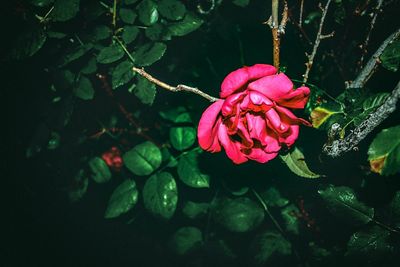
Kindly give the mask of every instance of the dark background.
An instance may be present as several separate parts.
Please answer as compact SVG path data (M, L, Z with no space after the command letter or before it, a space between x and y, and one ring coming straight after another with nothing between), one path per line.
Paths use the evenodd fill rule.
M68 129L67 141L60 149L65 153L45 151L30 159L26 159L26 150L39 126L53 120L59 110L55 110L49 105L52 95L48 88L51 82L49 73L44 70L54 61L44 52L22 61L4 63L1 97L6 102L11 94L15 99L13 124L16 128L5 130L16 143L10 154L17 153L14 161L6 160L1 164L11 166L12 182L16 185L12 200L5 202L6 206L11 207L12 217L10 228L4 228L6 236L10 236L2 250L3 266L177 266L187 261L171 256L164 244L176 225L187 224L179 215L168 223L160 222L146 215L139 217L132 214L113 220L103 220L104 209L114 186L89 184L88 192L80 202L71 204L66 194L72 166L81 164L79 157L96 149L93 144L77 148L75 141L77 129ZM321 155L321 148L326 138L325 132L303 127L298 143L305 153L311 169L327 175L323 180L311 181L295 177L277 160L266 165L251 163L235 167L221 152L217 155L202 154L202 165L215 180L222 176L231 180L232 186L249 185L262 189L273 185L281 189L292 199L304 197L309 208L318 218L325 244L344 246L353 230L345 227L336 228L337 223L324 208L316 193L316 189L324 183L357 187L364 183L361 199L374 207L383 207L400 187L399 177L382 177L373 174L367 175L366 149L377 131L364 140L357 152L352 152L336 160L328 159ZM249 8L244 9L225 3L207 17L208 23L200 30L185 37L176 39L168 43L167 55L150 71L157 77L171 84L188 83L203 89L213 95L217 95L220 82L226 74L244 64L271 63L271 42L270 29L261 23L266 20L270 11L262 1L253 1ZM324 32L336 31L335 38L322 41L310 80L333 95L337 95L344 89L344 81L355 77L354 62L360 57L356 45L365 34L368 20L364 17L346 16L344 25L335 24L333 13L333 3ZM304 70L305 52L312 49L300 36L294 25L288 22L287 32L282 41L281 60L289 77L300 79ZM180 103L186 103L197 118L208 104L197 96L165 92L160 89L155 104L149 111L149 120L157 116L157 110ZM399 2L395 0L379 17L371 37L370 52L374 51L384 39L398 27ZM106 95L96 90L100 98L87 106L80 103L74 113L77 128L91 122L92 114L115 112L107 103ZM380 69L368 85L372 91L391 91L398 79L398 73L393 73ZM24 25L10 12L5 34L11 39ZM226 238L232 238L237 247L245 247L249 237L245 235L232 237L226 232ZM380 128L392 126L399 122L399 113L395 112ZM189 190L182 195L194 195L200 199L213 197L207 192L194 193ZM165 72L164 66L173 63L177 66L173 76ZM320 56L332 51L342 70L342 74L329 56ZM312 24L305 28L313 41L316 30ZM307 4L306 13L317 8L311 4ZM42 50L50 49L48 43ZM199 75L192 75L194 69ZM237 266L245 266L239 261ZM8 146L9 140L2 144ZM205 222L199 222L201 228Z

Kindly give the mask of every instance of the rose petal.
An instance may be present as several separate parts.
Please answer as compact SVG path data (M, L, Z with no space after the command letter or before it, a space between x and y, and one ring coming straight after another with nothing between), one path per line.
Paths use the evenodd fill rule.
M257 91L263 94L269 98L275 101L279 100L283 96L290 92L293 88L293 84L289 78L283 73L280 73L275 75L266 76L255 81L250 83L248 87L249 89Z
M310 89L307 87L302 86L304 87L300 87L293 91L294 90L291 91L287 94L276 101L279 105L291 108L299 109L304 108L308 101L310 94Z
M292 146L297 139L299 134L299 126L297 125L291 125L289 130L287 133L279 135L279 142L282 143L287 144L285 145L289 147Z
M235 115L237 112L235 108L236 108L238 102L242 100L246 93L242 92L241 93L233 94L227 97L224 102L221 109L222 115L228 117L226 116Z
M247 159L244 155L240 150L240 148L241 144L238 142L231 139L227 132L226 126L222 123L219 125L218 136L220 142L224 148L228 157L236 164L240 164L247 161Z
M299 118L286 108L278 106L275 106L275 109L279 114L282 120L286 122L284 123L291 124L301 124L312 127L312 124L306 120L302 118Z
M259 92L263 94L272 100L283 106L291 108L303 108L307 102L310 94L310 88L303 86L293 91L293 84L289 78L283 73L278 74L264 77L249 84L248 88Z
M208 149L206 150L212 153L220 152L221 150L221 146L219 142L218 136L218 132L220 124L222 123L222 119L220 118L219 117L215 125L212 130L211 137L212 135L212 143Z
M248 113L246 115L246 119L250 135L250 137L259 141L264 148L264 151L268 153L277 152L281 149L276 133L269 129L264 118L260 116L256 116L252 114Z
M225 98L238 90L243 86L249 81L249 77L248 72L245 68L240 68L228 74L223 81L221 85L221 89L220 96L221 98Z
M280 133L286 132L289 128L289 125L282 123L282 121L277 111L273 108L266 112L266 116L268 120L269 125L277 132Z
M263 137L267 145L266 146L264 149L264 151L268 153L279 152L281 148L277 134L270 129L267 129L267 134Z
M215 126L217 118L219 114L224 101L220 100L214 103L207 108L204 112L199 122L197 136L198 136L199 144L202 149L207 150L214 144L212 151L219 151L220 149L215 143L214 139L216 132L212 130Z
M251 148L251 153L247 155L248 158L252 160L254 160L261 163L265 163L271 160L277 156L279 154L277 153L267 153L261 148L253 148L252 150Z
M249 148L253 146L253 140L252 140L248 131L242 121L239 121L238 126L239 132L238 130L238 135L242 138L242 142L241 142L243 146Z
M249 75L249 80L253 80L258 79L262 77L272 75L276 73L277 71L277 70L274 66L266 64L256 64L254 65L246 68Z

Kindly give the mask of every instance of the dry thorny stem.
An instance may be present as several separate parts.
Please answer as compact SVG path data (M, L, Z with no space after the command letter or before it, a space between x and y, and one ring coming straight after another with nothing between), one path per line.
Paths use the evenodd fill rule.
M298 25L300 26L298 27L302 27L303 14L304 6L304 0L301 0L300 7L299 21Z
M392 34L386 39L372 56L369 61L368 61L355 79L354 81L347 83L346 88L363 88L366 83L373 74L375 71L377 67L380 62L379 58L388 45L394 41L396 39L400 37L400 27L397 31Z
M367 116L367 118L362 122L348 135L342 139L334 140L324 145L323 152L332 157L337 157L355 148L365 137L385 120L389 115L395 111L397 102L400 97L400 81L396 86L389 97L387 97L384 103L373 112ZM387 46L400 36L400 29L389 36L380 46L354 81L347 86L347 88L362 88L366 83L375 71L380 62L379 58ZM336 132L340 131L340 126L336 123L332 125L330 132L333 132L335 128Z
M279 68L280 62L279 58L280 54L280 37L285 33L285 29L288 18L288 8L287 1L285 0L283 1L284 5L283 9L281 22L279 23L278 13L279 7L279 0L272 0L272 14L270 18L264 24L268 24L271 29L272 33L273 47L273 64L278 70Z
M321 4L320 7L322 11L322 15L317 34L312 51L311 55L307 55L308 59L308 61L306 64L306 70L304 74L303 75L303 83L306 83L308 80L309 74L313 65L314 59L321 40L331 37L334 35L334 31L329 34L322 34L322 30L323 26L331 0L327 0L325 7L322 8Z
M203 97L211 102L214 102L218 100L218 98L213 97L202 91L197 88L191 87L186 85L180 84L176 86L172 86L166 83L159 80L148 73L142 68L133 67L132 70L148 80L153 83L165 89L173 92L177 92L184 91L196 94Z
M363 44L359 45L362 50L362 55L358 64L361 67L363 63L365 55L366 55L368 51L367 49L370 38L371 32L373 31L376 21L377 17L381 10L380 10L382 6L383 0L378 0L378 3L376 7L375 8L373 15L368 33L365 40Z

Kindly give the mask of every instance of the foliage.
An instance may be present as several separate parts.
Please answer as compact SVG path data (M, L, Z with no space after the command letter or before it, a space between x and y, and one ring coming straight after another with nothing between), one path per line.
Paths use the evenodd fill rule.
M233 69L258 63L271 63L271 41L268 28L260 24L268 19L269 5L259 0L206 1L158 0L81 1L77 0L31 0L16 2L10 12L18 18L10 20L11 37L3 40L7 47L4 56L7 72L5 89L20 93L17 104L18 149L24 150L24 159L32 168L18 167L20 188L28 197L20 197L26 212L20 222L33 221L34 245L28 243L30 252L53 233L71 235L68 253L95 251L96 257L90 255L92 262L80 265L103 265L106 254L113 254L113 265L172 266L343 266L395 266L399 243L400 209L400 184L397 178L400 168L400 131L397 113L348 156L333 160L322 156L321 146L348 134L387 100L396 82L399 65L399 38L391 43L377 60L381 63L367 88L351 88L344 83L354 79L371 54L394 29L397 19L395 0L384 4L365 46L365 39L371 26L368 14L375 14L375 1L333 1L323 32L335 31L334 38L322 40L310 76L311 95L304 114L296 111L296 116L310 119L313 127L301 127L296 147L281 149L280 158L264 165L251 163L237 167L222 157L203 152L197 145L197 124L207 102L199 96L182 92L167 92L131 69L143 68L153 76L171 85L185 83L217 97L222 77ZM314 1L304 1L303 22L298 24L300 3L289 2L290 18L281 41L282 70L300 78L304 70L304 53L310 53L322 12ZM53 241L45 253L52 255L57 242ZM340 126L338 132L329 132L334 122ZM37 230L38 221L47 227ZM23 236L23 245L31 238ZM90 239L90 245L81 238Z
M388 175L398 173L400 170L400 126L397 126L382 130L376 137L371 144L368 151L368 159L370 162L372 172L373 171L384 175Z

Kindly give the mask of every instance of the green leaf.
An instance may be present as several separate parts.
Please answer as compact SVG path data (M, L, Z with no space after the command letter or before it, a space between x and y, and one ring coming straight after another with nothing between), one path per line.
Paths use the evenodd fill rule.
M30 0L30 3L35 6L41 7L45 7L48 6L54 2L54 0Z
M144 186L143 190L143 194L144 206L150 213L159 218L166 219L170 219L173 215L176 209L178 198L178 193L176 183L173 177L170 173L165 172L161 172L153 175L147 180Z
M182 211L183 214L187 217L191 219L197 219L202 217L206 215L208 211L210 204L206 203L198 203L190 201L187 201L184 205Z
M127 212L134 207L138 200L138 192L135 181L131 179L128 179L121 183L113 192L110 198L104 217L107 218L114 218L119 216Z
M269 266L266 264L274 258L277 262L284 257L291 255L292 250L291 243L286 240L281 234L273 231L269 231L261 234L256 237L250 246L250 257L252 266ZM270 266L276 266L274 263ZM286 266L285 264L281 266Z
M54 87L55 85L56 90L65 90L69 89L74 85L75 79L75 74L70 71L71 70L66 69L64 70L59 70L55 72Z
M203 24L203 20L199 18L195 15L191 13L187 13L184 19L181 21L175 23L171 23L169 27L170 33L174 36L183 36L188 34L196 30Z
M259 226L264 219L264 212L262 208L256 203L248 198L244 197L233 199L226 199L220 200L217 204L215 208L214 215L214 219L228 230L234 232L247 232L252 230Z
M97 68L97 61L95 57L92 57L81 70L81 73L86 74L91 74L95 72L96 72Z
M157 4L151 0L143 0L137 7L138 9L139 19L144 25L149 26L157 22L158 21L159 15L157 9Z
M337 187L330 185L324 190L318 190L318 192L322 198L325 202L329 211L336 216L346 222L350 224L359 226L365 224L369 222L373 219L374 215L374 208L366 206L366 205L358 200L352 188L341 186Z
M379 226L373 225L364 230L354 233L351 237L347 245L347 255L352 256L360 256L365 257L371 259L384 256L389 254L394 251L394 247L389 243L390 232L383 228Z
M63 56L59 65L59 67L61 67L67 65L67 64L80 58L83 56L93 48L93 45L90 43L86 43L88 44L81 45L75 48L70 52L66 54Z
M186 108L183 107L183 106L180 106L172 108L162 111L159 111L159 115L164 119L175 123L181 122L179 123L188 123L192 122L191 117L190 119L190 114L186 112ZM182 114L186 114L182 116L181 117Z
M107 182L111 179L112 175L107 165L104 160L98 157L93 157L89 162L89 167L92 173L93 173L92 178L95 182L99 183L103 183Z
M40 28L35 27L26 31L19 35L14 45L10 55L10 58L14 60L20 60L25 58L30 57L37 53L43 46L47 40L47 36L44 31Z
M249 4L250 0L233 0L233 4L234 4L240 7L245 7Z
M170 136L170 141L173 147L178 150L182 151L189 148L193 145L196 140L196 132L195 128L191 127L172 127L169 134Z
M93 37L93 41L100 41L108 38L111 36L111 32L112 32L110 28L104 25L99 25L94 28L92 33Z
M335 121L331 121L336 117L338 117L334 115L343 114L343 109L339 104L332 102L327 102L329 103L325 103L322 105L318 106L312 110L310 115L312 124L314 128L322 128L326 126L328 128Z
M183 18L186 12L186 9L184 4L177 0L161 0L158 4L158 10L161 15L166 18L170 20L179 20Z
M84 172L85 171L81 170L75 176L73 180L72 187L69 189L68 193L69 201L74 202L78 201L83 198L84 195L86 194L89 182L89 180L85 174L84 176Z
M60 32L48 31L47 33L47 37L49 38L58 39L62 39L66 37L67 35L67 34Z
M390 204L390 214L392 221L400 225L400 191L397 191L394 196Z
M286 206L289 202L289 200L281 196L280 192L274 187L270 187L268 190L262 193L261 194L262 199L265 201L268 206L275 207L282 207Z
M167 167L168 167L172 168L177 166L178 162L177 160L170 152L166 147L164 147L161 149L162 157L162 161L163 163L167 163Z
M375 110L384 103L387 98L390 94L388 93L378 93L376 94L371 96L367 98L363 101L362 106L363 111L361 113L357 110L356 116L351 120L354 120L354 125L356 126L358 125L367 118L367 116ZM345 129L344 127L341 133L341 138L345 135L344 131Z
M363 103L363 107L364 111L366 111L370 112L374 110L385 102L387 98L390 94L385 92L381 93L378 93L365 99Z
M134 55L134 58L136 65L141 66L149 66L161 59L165 52L167 47L164 43L156 42L152 43L148 43L140 47L139 48Z
M125 44L129 44L135 40L139 32L138 28L134 26L130 26L128 25L129 26L124 26L122 34L122 38Z
M178 175L181 181L187 185L191 187L198 188L208 188L209 186L210 177L207 175L200 172L198 165L198 153L195 151L191 151L182 156L179 161L177 169Z
M400 38L395 39L392 43L388 45L380 57L381 62L383 67L391 71L395 72L399 69L400 63Z
M75 17L79 11L80 0L56 0L55 5L54 3L54 8L51 14L54 21L63 22L71 19Z
M152 105L154 101L156 94L156 87L154 83L152 83L145 78L141 76L137 76L137 83L135 88L134 89L134 93L139 99L143 104Z
M134 174L139 176L143 176L148 175L155 171L161 164L162 157L161 152L157 146L151 142L147 141L136 146L127 152L123 155L123 159L127 168Z
M296 214L300 214L299 210L294 204L290 204L281 210L281 215L283 219L285 222L285 230L290 233L297 235L299 234L299 230L300 226L299 220Z
M294 150L285 155L280 155L281 158L286 164L291 171L297 175L306 178L318 178L322 176L320 175L315 173L309 170L309 169L305 161L305 159L303 153L296 147L295 146Z
M398 173L400 170L400 125L382 130L375 138L369 147L368 154L368 158L372 171L384 175L390 175Z
M132 9L122 8L119 10L119 14L122 21L129 24L133 24L137 16L135 12Z
M97 60L99 63L106 64L112 63L120 59L124 56L124 50L117 44L111 44L113 45L104 48L100 51L97 57Z
M134 72L132 70L133 65L131 61L129 60L125 60L117 65L112 72L112 88L115 89L120 86L124 85L131 81L134 76Z
M200 245L203 241L202 234L200 230L198 228L194 227L182 227L175 232L169 242L169 248L174 252L179 255L185 255L191 250Z
M91 82L87 77L83 76L81 76L77 85L73 92L75 96L83 100L90 100L94 98L94 93L95 93Z
M160 23L156 23L158 24L155 24L146 28L145 33L146 37L154 41L162 40L166 41L167 40L171 40L171 35L167 27L164 25Z

